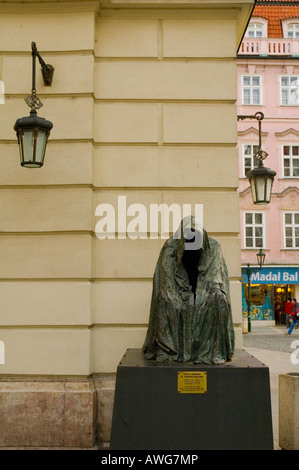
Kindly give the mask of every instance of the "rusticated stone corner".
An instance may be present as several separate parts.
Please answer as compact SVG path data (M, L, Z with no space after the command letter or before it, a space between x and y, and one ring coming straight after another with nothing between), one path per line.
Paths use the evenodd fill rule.
M9 380L1 379L0 384L0 420L1 424L0 431L0 447L68 447L89 448L94 446L95 442L96 393L93 381L89 380L25 380Z

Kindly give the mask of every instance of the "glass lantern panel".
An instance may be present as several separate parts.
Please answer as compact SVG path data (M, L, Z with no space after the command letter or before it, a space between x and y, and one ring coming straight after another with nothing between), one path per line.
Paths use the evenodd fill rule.
M42 164L44 159L45 150L46 146L47 134L45 131L39 130L36 144L35 160L40 163Z
M255 180L256 198L256 202L258 203L265 200L265 179L262 177L257 177Z
M25 130L23 133L22 137L23 143L23 162L32 161L33 157L33 130Z
M257 199L256 191L255 180L252 178L250 182L251 186L252 194L253 202L255 203Z
M42 166L44 158L46 144L47 138L47 132L43 130L37 129L24 129L21 136L22 142L20 147L21 159L21 165L30 168L37 168Z
M267 178L266 181L266 185L265 198L267 202L270 202L271 196L271 192L273 183L273 179L271 178Z

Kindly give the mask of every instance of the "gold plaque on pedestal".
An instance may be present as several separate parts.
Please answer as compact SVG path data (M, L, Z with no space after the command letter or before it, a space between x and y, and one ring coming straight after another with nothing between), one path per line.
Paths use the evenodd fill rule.
M207 372L191 371L187 371L185 372L178 372L178 393L207 393Z

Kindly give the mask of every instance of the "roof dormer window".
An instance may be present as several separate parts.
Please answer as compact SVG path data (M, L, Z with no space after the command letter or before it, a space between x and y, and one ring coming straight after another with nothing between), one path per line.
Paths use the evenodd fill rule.
M248 27L247 32L248 37L253 38L258 38L263 37L263 25L255 22L256 23L250 23Z
M287 29L287 37L290 38L295 38L293 39L299 38L299 23L290 23L292 24L288 24Z
M299 39L299 18L296 18L292 17L294 18L285 19L281 21L283 37L285 38L294 39Z

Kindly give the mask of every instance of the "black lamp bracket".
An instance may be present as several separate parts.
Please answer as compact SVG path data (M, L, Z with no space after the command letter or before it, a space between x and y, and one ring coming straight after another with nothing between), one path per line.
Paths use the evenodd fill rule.
M261 126L261 122L264 118L264 114L262 112L258 111L253 115L238 115L237 118L239 120L251 119L255 119L258 121L259 127L259 148L258 150L254 156L258 161L259 159L259 166L263 166L263 161L266 157L267 159L268 153L262 149L262 137Z
M26 104L30 107L32 111L36 113L36 110L42 108L43 104L36 94L36 57L37 57L41 66L41 70L43 78L44 84L45 86L49 86L52 84L52 80L54 72L54 66L45 63L37 49L35 41L31 43L32 53L32 86L31 95L27 96L25 99Z
M261 112L259 111L253 115L239 115L237 116L238 120L253 119L257 119L255 120L262 121L264 118L264 114Z

